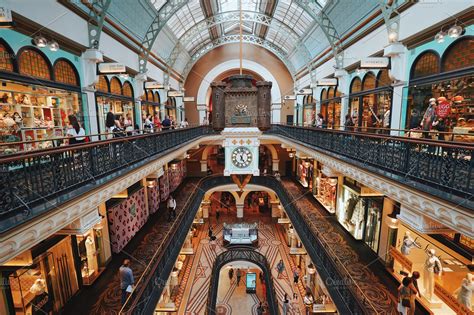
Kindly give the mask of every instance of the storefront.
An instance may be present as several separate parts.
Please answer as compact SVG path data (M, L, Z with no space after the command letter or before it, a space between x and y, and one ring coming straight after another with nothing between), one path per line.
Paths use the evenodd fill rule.
M468 273L472 272L472 254L474 250L474 240L462 235L463 248L470 253L470 259L459 252L459 246L453 243L455 234L436 234L432 237L418 232L401 222L398 226L396 245L390 248L390 253L393 259L393 275L400 283L404 275L410 275L416 271L421 275L418 283L421 293L420 302L431 309L434 314L452 315L457 314L467 314L474 309L468 310L467 305L468 299L458 299L458 293L461 286ZM443 239L453 238L450 243L437 241ZM474 299L471 294L470 301L472 306Z
M474 61L472 57L472 46L473 36L464 36L447 47L441 56L435 51L430 49L424 51L418 55L412 64L410 74L410 82L408 88L406 119L405 125L407 129L421 128L426 131L431 130L454 133L454 140L464 142L474 142L474 136L465 134L474 132ZM439 139L445 139L445 134L426 133L424 137L435 137ZM435 104L430 104L430 98L435 98Z
M362 80L358 77L354 78L351 83L349 99L349 111L355 126L356 131L380 133L388 133L391 121L392 93L391 81L388 75L388 70L384 69L376 75L371 71L367 72Z
M0 40L0 78L2 82L0 89L0 143L41 140L50 139L64 136L68 127L68 115L75 115L83 126L83 114L79 76L73 64L65 58L58 58L52 66L47 57L37 48L30 46L25 46L18 51L17 58L13 58L14 54L6 42ZM21 150L53 146L53 142L48 141L39 143L33 143L26 146L1 146L0 150L12 153Z
M116 120L120 121L125 118L131 121L131 126L134 128L137 123L134 108L134 102L133 89L131 83L127 81L122 84L117 77L111 77L110 80L107 76L101 75L99 77L99 81L96 87L97 90L96 95L96 99L98 118L98 123L100 127L100 132L106 132L106 127L105 125L107 113L111 111L114 115Z
M338 175L332 170L318 162L315 168L313 184L313 195L325 209L329 212L333 214L336 212L337 197L338 183Z
M320 112L323 117L325 123L327 128L334 129L339 129L341 120L341 100L340 93L337 89L337 87L331 87L327 89L325 87L321 93L321 103Z
M160 116L160 99L159 94L160 93L149 90L142 96L141 100L142 112L142 124L144 124L145 118L146 120L147 115L151 115L153 118L156 114L159 117L161 122L162 120Z
M301 184L302 186L311 190L313 189L313 181L314 169L313 160L306 159L296 158L297 167L296 172L297 179Z
M169 119L176 122L177 117L176 104L176 99L173 97L168 97L168 99L165 106L166 111L166 115L170 118Z
M306 95L303 99L303 125L306 126L312 126L314 125L315 117L315 104L312 95Z
M382 216L384 204L384 198L382 194L351 179L345 177L343 183L336 211L336 216L339 222L355 239L364 241L373 251L378 252Z

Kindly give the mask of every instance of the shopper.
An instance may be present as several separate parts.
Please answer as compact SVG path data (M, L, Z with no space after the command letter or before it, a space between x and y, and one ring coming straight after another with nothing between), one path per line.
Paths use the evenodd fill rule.
M278 275L276 276L279 277L283 273L284 269L285 269L284 264L282 259L281 258L276 267Z
M86 139L85 132L85 131L80 125L77 119L74 115L69 115L68 117L69 123L72 127L68 129L66 133L69 138L69 144L77 144L84 143Z
M318 128L323 128L324 122L324 118L321 113L318 113L316 119L315 126Z
M264 278L263 273L261 270L259 273L259 279L262 284L264 282Z
M182 128L186 128L190 125L189 124L187 120L187 118L186 118L180 122L180 126L178 127Z
M147 114L144 123L144 129L146 133L151 133L153 130L153 125L152 118L150 114Z
M123 126L125 131L127 135L128 136L134 135L133 134L133 129L134 131L133 125L132 118L131 120L130 114L126 114L125 118L123 120Z
M231 266L228 272L228 273L230 284L232 284L233 277L234 273L234 270Z
M158 112L157 114L156 112L153 118L153 123L155 132L161 131L161 122L160 120Z
M257 308L257 314L259 315L263 315L264 311L264 308L262 302L260 302L258 307Z
M169 213L169 216L168 221L172 221L171 220L176 218L176 201L171 194L168 199L167 205Z
M161 126L162 124L162 129L165 130L169 130L171 127L171 121L168 116L165 116L165 119L162 121Z
M105 126L106 126L107 139L110 139L114 137L114 133L117 128L120 127L119 124L119 122L115 119L115 115L110 111L109 111L106 116L106 122Z
M122 265L119 269L120 283L121 293L122 291L121 298L121 304L124 305L128 296L129 293L131 293L134 285L134 280L133 273L130 267L130 261L129 259L125 259Z
M397 306L397 310L403 315L407 315L414 314L415 308L414 302L415 296L417 291L413 284L411 277L404 277L402 283L398 289L398 296L399 302Z
M218 223L219 222L220 214L219 208L216 208L216 222Z
M236 273L237 281L237 286L241 285L240 284L240 282L242 275L242 270L241 272L240 268L238 268Z
M298 267L295 267L293 271L294 284L298 284L300 273L300 271Z
M287 315L289 311L289 302L287 294L285 293L283 301L282 311L282 315Z
M345 119L344 126L346 131L353 131L354 123L350 114L346 114Z
M208 230L208 234L209 240L212 240L213 236L213 232L211 226L209 226Z
M310 291L308 290L307 289L306 294L303 299L303 300L305 307L306 311L306 315L310 315L312 311L313 302L314 302L313 296L312 296Z

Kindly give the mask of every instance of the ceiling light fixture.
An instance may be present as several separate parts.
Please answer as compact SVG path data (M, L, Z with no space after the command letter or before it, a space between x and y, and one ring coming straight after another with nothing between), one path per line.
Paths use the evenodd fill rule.
M36 47L41 48L43 48L47 46L47 42L46 38L40 35L38 36L37 36L33 39L33 43Z
M442 31L439 32L435 35L434 40L438 43L443 43L445 39L445 35L447 35Z
M47 45L49 45L49 49L54 52L59 50L59 45L56 41L52 41Z
M460 26L456 24L455 23L448 31L448 36L452 38L457 38L462 35L463 30L464 29Z

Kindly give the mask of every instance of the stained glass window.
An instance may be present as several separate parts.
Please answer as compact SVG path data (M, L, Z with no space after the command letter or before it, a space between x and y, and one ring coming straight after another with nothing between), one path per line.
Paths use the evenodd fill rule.
M417 61L412 67L412 74L411 78L418 78L427 76L439 73L440 69L439 68L439 58L437 54L433 52L429 51L419 56Z
M472 38L464 38L466 39L461 39L451 45L449 49L445 53L443 57L443 63L442 67L444 72L451 71L464 68L473 67L474 65L474 46Z
M357 77L353 79L351 85L351 90L350 88L351 93L361 92L361 86L362 88L361 79L358 77Z
M363 90L370 90L375 88L376 86L376 79L375 75L371 72L369 72L365 75L363 85Z
M99 81L97 85L97 90L99 91L108 93L109 91L108 83L106 77L104 76L99 76Z
M60 82L66 84L77 86L79 85L77 78L76 73L74 70L72 65L67 61L63 60L60 60L55 63L54 68L55 81Z
M132 99L133 95L133 89L130 83L128 82L124 82L122 89L122 92L124 96L131 97Z
M49 65L48 67L48 62L41 54L36 51L32 49L26 49L21 52L18 58L19 64L19 73L23 75L31 76L49 80L51 79L51 75Z
M120 95L122 94L122 91L121 84L118 78L114 77L110 80L110 93Z
M13 62L13 57L10 51L2 44L0 44L0 70L7 71L14 71Z

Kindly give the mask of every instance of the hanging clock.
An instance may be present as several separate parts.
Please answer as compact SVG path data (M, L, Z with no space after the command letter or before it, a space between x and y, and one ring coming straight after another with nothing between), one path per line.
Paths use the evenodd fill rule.
M241 146L236 148L232 151L231 158L231 160L233 165L239 168L246 168L250 166L252 162L253 158L252 152L246 147Z

